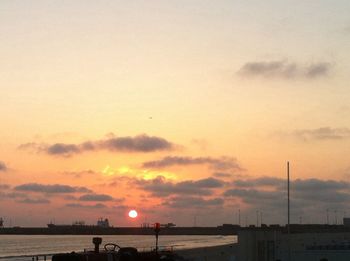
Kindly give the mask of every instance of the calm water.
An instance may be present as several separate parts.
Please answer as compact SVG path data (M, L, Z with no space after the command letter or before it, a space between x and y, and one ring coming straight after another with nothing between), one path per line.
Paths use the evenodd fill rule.
M82 251L85 249L92 249L92 236L80 235L22 235L0 235L0 261L32 260L30 258L22 256L27 256L58 253L76 251ZM183 249L219 245L237 242L237 236L159 236L159 246L169 247L173 246L174 249ZM131 246L138 248L140 250L148 250L155 245L155 236L108 236L102 235L103 240L102 245L109 242L116 243L122 247Z

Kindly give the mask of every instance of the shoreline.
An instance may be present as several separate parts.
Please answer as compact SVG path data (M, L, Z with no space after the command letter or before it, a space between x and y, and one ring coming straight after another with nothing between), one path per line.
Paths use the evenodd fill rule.
M217 246L205 247L194 248L181 250L174 250L174 253L182 257L186 260L197 261L201 260L209 261L213 260L214 261L231 261L236 260L235 256L237 255L237 250L238 244L236 243L233 243L229 244L221 245Z

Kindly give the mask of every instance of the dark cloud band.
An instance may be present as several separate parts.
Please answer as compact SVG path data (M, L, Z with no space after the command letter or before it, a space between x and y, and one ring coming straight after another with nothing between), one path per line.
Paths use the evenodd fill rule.
M81 201L112 201L113 199L114 198L110 196L105 194L86 194L79 197L80 202Z
M34 149L40 152L44 152L50 155L69 156L87 151L103 150L124 152L141 152L145 153L149 152L167 150L171 150L174 148L174 144L170 142L163 138L154 136L142 135L132 137L110 137L104 140L88 141L78 144L57 143L53 144L43 144L31 143L23 144L18 147L21 149Z
M55 184L51 185L47 185L35 183L26 183L28 184L24 184L14 187L14 190L18 191L35 192L45 193L52 194L56 194L75 193L87 193L92 192L91 190L85 187L75 187L67 185Z
M170 198L170 199L163 202L163 205L169 207L178 209L182 209L186 208L191 209L205 208L210 207L221 206L224 204L224 200L222 198L218 198L206 199L199 197L194 197L178 196L180 197L176 197Z
M243 76L255 77L259 76L261 77L268 78L272 77L275 78L294 79L298 78L307 79L313 79L327 76L329 73L331 68L331 64L323 62L315 63L306 66L295 63L291 63L284 60L278 61L268 61L248 62L242 66L238 73Z
M73 208L90 209L98 209L107 208L107 206L101 203L99 203L92 205L88 205L76 203L69 203L65 205L66 207Z
M7 171L7 167L4 162L0 161L0 172L3 171L3 172Z
M51 202L47 199L40 198L38 199L27 198L20 200L19 200L15 202L26 204L48 204Z
M316 218L327 209L347 209L350 198L350 183L345 181L326 180L314 179L298 179L291 182L291 191L292 213L296 214L300 216L305 215ZM268 218L277 220L278 213L286 207L287 197L287 182L283 179L272 177L261 177L262 178L236 180L233 184L233 188L227 189L223 195L227 198L233 198L249 206L248 210L263 210L265 214L271 215Z
M152 180L137 180L133 182L141 189L150 193L155 196L161 196L161 197L173 195L211 195L213 189L220 188L224 186L224 182L218 179L214 178L209 178L197 180L193 181L193 180L184 181L176 183L167 181L164 177L160 176Z
M144 162L142 166L146 168L162 168L179 165L177 166L197 165L206 164L217 170L243 170L234 158L224 157L220 158L202 157L190 157L172 156L168 156L158 160L154 161Z

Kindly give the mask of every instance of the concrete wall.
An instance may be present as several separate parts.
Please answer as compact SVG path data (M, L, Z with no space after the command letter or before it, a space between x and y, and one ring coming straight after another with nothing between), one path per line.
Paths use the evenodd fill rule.
M329 261L350 261L350 233L292 233L290 236L290 251L291 261L319 261L323 258L325 258ZM240 231L238 234L238 253L237 255L238 261L277 261L275 260L285 261L289 261L288 235L278 230L273 231L269 230L264 231L260 229L258 230L252 230Z

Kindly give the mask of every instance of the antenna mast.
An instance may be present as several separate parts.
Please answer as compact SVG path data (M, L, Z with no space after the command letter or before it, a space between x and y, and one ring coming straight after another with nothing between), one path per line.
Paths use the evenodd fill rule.
M287 163L287 176L288 182L287 180L288 184L288 235L290 232L290 228L289 230L290 224L290 179L289 164L289 160Z
M287 163L287 180L288 188L287 186L288 192L288 224L287 228L288 238L288 260L290 261L291 259L290 239L290 173L289 160Z

